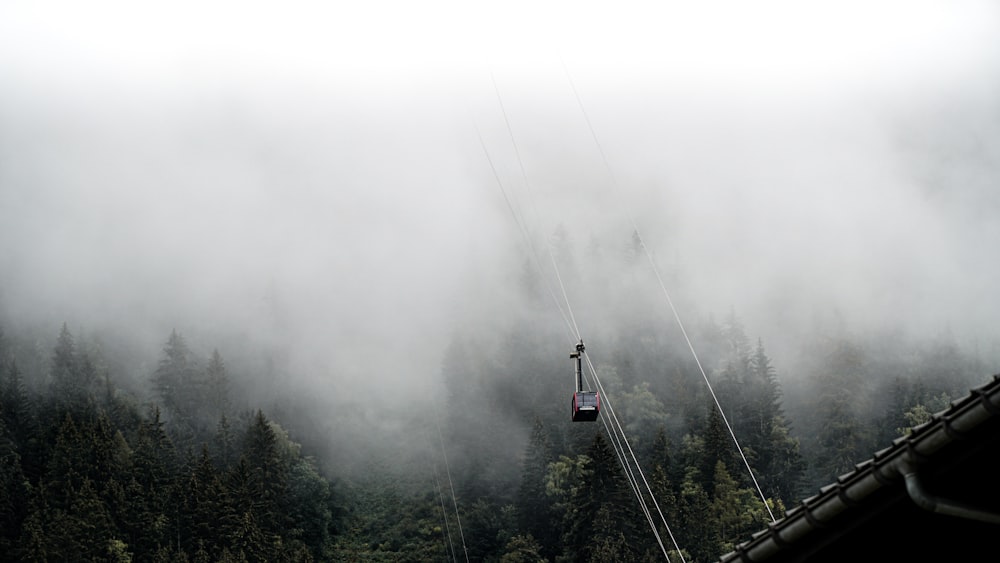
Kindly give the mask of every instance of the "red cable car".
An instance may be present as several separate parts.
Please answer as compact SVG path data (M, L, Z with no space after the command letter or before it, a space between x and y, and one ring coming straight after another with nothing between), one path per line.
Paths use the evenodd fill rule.
M571 418L573 422L584 421L594 421L599 417L600 403L600 397L598 391L584 391L582 388L582 355L585 349L582 339L576 346L576 352L571 353L570 357L576 360L576 384L575 391L571 400Z

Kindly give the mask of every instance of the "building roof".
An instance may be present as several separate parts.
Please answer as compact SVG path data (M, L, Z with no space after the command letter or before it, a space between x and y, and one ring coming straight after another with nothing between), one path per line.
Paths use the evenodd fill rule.
M992 561L1000 559L1000 375L995 375L989 383L976 388L925 423L864 462L786 512L785 516L717 560L721 563L750 562L788 563L792 562L893 561L977 561L992 553Z

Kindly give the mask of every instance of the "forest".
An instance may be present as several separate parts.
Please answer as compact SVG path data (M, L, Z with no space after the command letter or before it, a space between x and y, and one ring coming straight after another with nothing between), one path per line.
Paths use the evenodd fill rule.
M0 1L0 562L632 562L711 563L999 372L1000 189L1000 2L902 2L541 3L401 2L78 2ZM582 387L600 392L601 418L574 423L569 405L577 384L573 352L583 342Z
M778 366L763 339L750 334L735 311L696 319L688 329L699 353L693 358L678 330L650 303L634 297L645 290L637 248L627 244L605 252L614 272L589 281L610 297L579 315L603 320L599 330L588 335L587 351L603 382L605 407L612 404L652 495L631 488L613 442L602 422L570 422L568 399L573 390L573 337L562 334L541 277L526 262L514 292L524 304L486 322L456 326L440 366L440 395L420 394L417 409L379 411L381 430L350 423L353 405L343 402L317 406L300 397L268 398L252 392L253 374L237 373L213 343L191 342L177 328L164 337L159 357L138 359L122 345L65 325L49 336L6 321L0 341L0 519L0 552L4 561L661 561L710 562L805 498L988 377L988 361L947 334L920 338L897 332L872 336L835 323L817 323L812 334L796 335L797 351ZM644 516L637 494L654 501L662 518ZM578 278L569 260L563 266L568 279Z

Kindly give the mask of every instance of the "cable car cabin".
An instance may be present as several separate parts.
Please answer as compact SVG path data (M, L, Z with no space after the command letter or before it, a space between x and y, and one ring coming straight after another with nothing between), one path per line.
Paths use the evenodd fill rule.
M598 418L600 406L600 398L598 392L584 391L578 391L573 394L572 401L572 422L587 421L594 421Z
M595 391L583 391L582 360L582 356L585 351L584 342L581 340L576 346L576 351L570 354L570 358L575 360L576 369L575 378L575 391L571 400L571 416L573 422L584 421L594 421L598 418L600 405L600 400L599 393Z

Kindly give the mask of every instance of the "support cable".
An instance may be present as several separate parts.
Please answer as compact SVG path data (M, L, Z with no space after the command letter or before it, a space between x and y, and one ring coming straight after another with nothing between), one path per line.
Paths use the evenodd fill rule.
M650 525L652 531L665 557L669 563L669 557L660 537L644 499L638 486L638 481L635 477L628 463L625 454L625 448L622 447L617 435L619 433L624 437L624 430L621 425L616 416L612 416L612 428L617 429L613 432L608 433L612 438L611 442L621 463L632 488ZM566 308L572 321L572 330L577 337L577 340L581 340L579 329L572 311L571 305L556 262L550 246L549 253L552 260L554 271L559 282L559 288L562 293ZM527 189L527 176L524 170L523 163L520 157L520 153L516 145L516 141L500 97L499 89L495 88L508 130L508 132L515 147L515 151ZM653 499L654 503L664 525L669 532L669 527L654 498ZM629 445L628 450L637 469L639 465L634 453ZM651 489L643 476L643 480L651 498L653 494ZM596 382L597 376L590 361L588 355L588 361ZM674 540L674 542L675 547L680 554L682 552ZM608 430L607 421L602 418L602 422L604 422L606 430ZM494 80L494 85L496 88L496 83ZM492 161L490 158L491 166L492 168ZM604 398L607 400L606 393ZM673 539L672 532L670 537ZM625 442L627 445L627 438ZM493 169L495 173L495 167ZM613 415L613 409L611 411Z
M721 405L697 354L663 281L658 268L652 255L642 236L637 224L631 213L627 215L642 248L652 268L656 278L691 353L706 384L716 406L722 418L753 483L772 521L777 521L760 486L737 438ZM599 140L568 69L563 63L566 75L585 121L611 181L612 188L617 192L619 188L616 177Z
M468 563L469 559L466 543L459 513L455 491L448 461L442 433L436 415L434 421L438 436L442 454L445 465L446 473L453 502L456 518L458 528L466 561Z
M613 421L613 426L619 429L624 446L619 445L623 452L627 449L639 475L668 534L683 563L685 561L683 554L673 534L645 476L641 469L636 456L628 441L623 428L614 410L603 386L597 374L597 370L590 359L589 355L585 354L586 359L595 383L599 391L604 398L604 403L608 414ZM654 525L654 534L659 538ZM664 545L660 541L661 550ZM636 478L636 488L639 482ZM643 502L644 509L648 510ZM602 412L602 419L605 412Z
M441 488L439 475L436 464L431 460L431 464L434 475L435 487L437 491L442 512L442 515L444 522L449 551L452 562L457 562L455 550L453 543L444 500L443 492Z
M567 327L573 341L579 340L579 333L576 328L575 319L571 321L555 294L541 264L536 247L523 219L504 186L500 178L478 126L475 127L482 148L498 186L521 234L530 252L530 258L538 270L547 291Z
M516 158L524 185L526 194L528 195L529 209L533 210L531 195L531 187L522 159L502 97L494 75L491 72L491 77L498 102ZM552 251L551 240L546 246L555 273L564 298L569 317L576 340L580 340L580 331L570 305L554 254Z
M671 563L664 544L653 519L650 511L643 498L636 479L625 457L622 455L624 451L621 446L617 433L612 426L608 425L607 418L601 413L601 420L608 435L612 437L612 446L620 463L625 471L628 482L633 493L638 498L641 509L653 533L657 543L664 555L668 563Z

